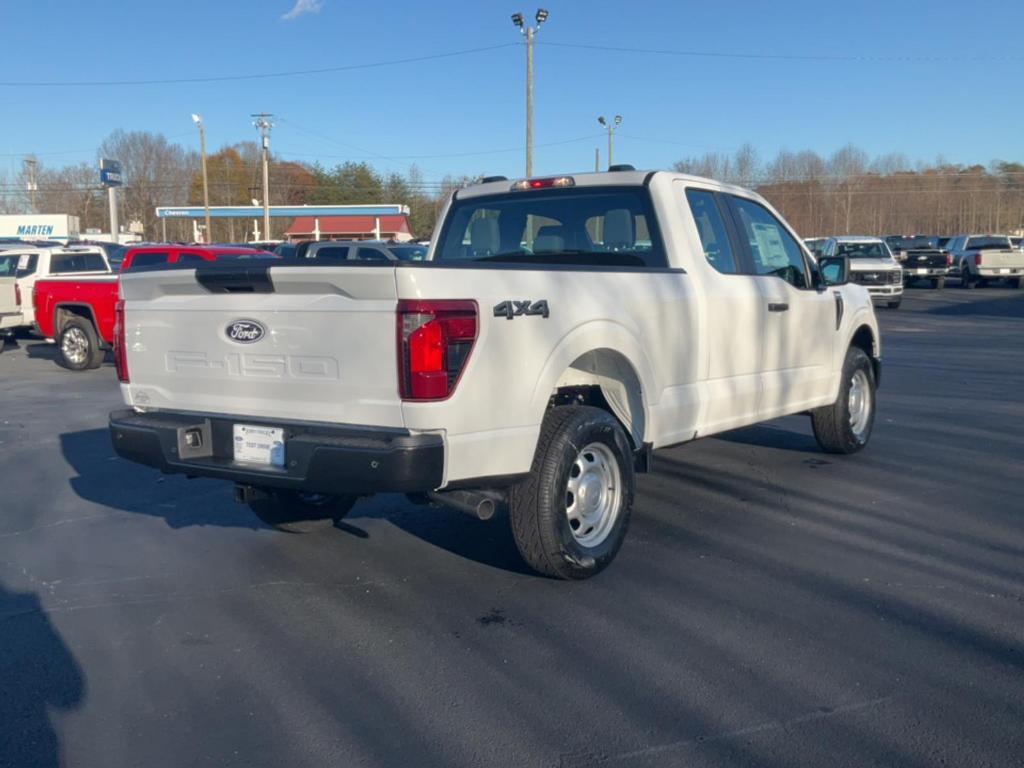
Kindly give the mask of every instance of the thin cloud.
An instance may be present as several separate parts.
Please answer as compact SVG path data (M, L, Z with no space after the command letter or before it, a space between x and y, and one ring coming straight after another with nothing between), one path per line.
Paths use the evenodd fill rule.
M296 0L294 7L288 12L281 17L283 20L290 21L307 14L314 14L319 13L323 6L322 0Z

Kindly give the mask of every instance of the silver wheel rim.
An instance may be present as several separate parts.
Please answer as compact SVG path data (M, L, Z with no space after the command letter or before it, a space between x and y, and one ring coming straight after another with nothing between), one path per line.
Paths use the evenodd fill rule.
M570 469L566 492L566 513L572 534L577 543L585 547L595 547L606 539L614 526L620 512L622 493L621 475L616 457L610 448L602 443L595 442L587 445L579 452Z
M848 399L848 406L851 430L859 441L863 439L869 426L872 404L872 395L868 378L864 370L858 369L851 378Z
M61 340L61 351L64 357L70 362L76 365L83 364L86 360L89 347L89 341L85 333L78 327L72 326L63 333Z

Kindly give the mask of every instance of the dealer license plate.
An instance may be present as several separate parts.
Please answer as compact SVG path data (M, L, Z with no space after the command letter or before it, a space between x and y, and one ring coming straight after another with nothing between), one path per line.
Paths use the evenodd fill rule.
M999 270L999 274L1009 274L1011 270L1008 268L1000 268Z
M284 429L269 427L239 424L234 424L233 429L234 459L237 461L268 466L283 467L285 462Z
M929 272L927 268L917 268L916 273L919 275L925 275Z

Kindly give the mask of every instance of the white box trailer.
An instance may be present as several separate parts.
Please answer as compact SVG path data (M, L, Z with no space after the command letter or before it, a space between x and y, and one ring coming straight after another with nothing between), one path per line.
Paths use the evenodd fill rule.
M0 238L16 238L26 240L52 240L64 242L80 238L80 224L78 216L63 214L9 214L0 216Z

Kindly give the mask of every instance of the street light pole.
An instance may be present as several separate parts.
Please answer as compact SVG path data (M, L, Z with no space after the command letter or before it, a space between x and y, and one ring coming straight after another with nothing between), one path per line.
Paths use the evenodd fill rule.
M202 178L203 186L203 197L205 217L205 231L204 240L208 245L212 240L212 233L208 186L207 161L205 143L205 133L204 124L200 115L196 114L192 114L192 120L198 126L200 138Z
M622 123L622 115L615 115L612 121L606 121L604 116L599 116L598 121L601 125L606 127L608 135L608 164L609 170L614 163L613 155L614 145L614 132Z
M263 239L270 239L269 188L269 136L273 125L270 121L272 115L268 113L259 113L251 116L255 118L254 124L260 132L262 147L262 167L263 171L262 186L263 220Z
M523 14L519 13L512 14L512 21L526 38L527 58L526 109L526 177L532 176L533 170L533 101L534 79L534 61L533 48L535 36L540 27L547 19L549 15L548 11L544 9L538 9L535 16L536 26L532 27L525 26Z

